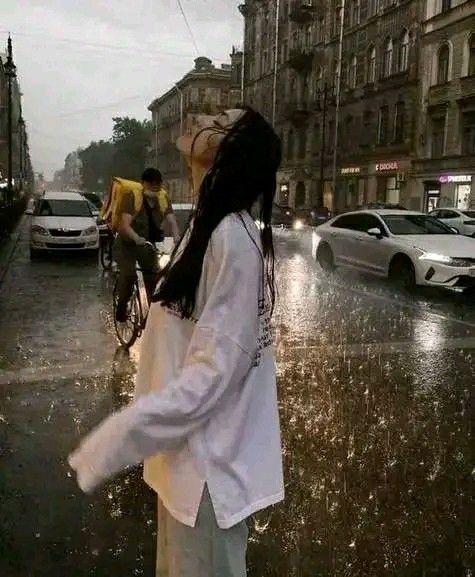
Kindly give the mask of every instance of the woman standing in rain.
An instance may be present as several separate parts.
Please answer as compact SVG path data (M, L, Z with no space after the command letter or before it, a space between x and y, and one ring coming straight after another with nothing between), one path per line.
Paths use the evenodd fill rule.
M159 282L143 338L135 403L105 420L69 459L81 488L87 492L126 467L145 460L144 479L159 495L157 576L168 577L246 577L247 518L257 511L281 501L284 497L274 358L270 322L275 299L274 258L271 219L277 172L281 160L280 141L262 115L248 108L231 110L216 117L198 116L193 134L179 138L178 147L187 158L191 171L193 189L199 193L195 216ZM258 203L261 227L257 228L250 211Z

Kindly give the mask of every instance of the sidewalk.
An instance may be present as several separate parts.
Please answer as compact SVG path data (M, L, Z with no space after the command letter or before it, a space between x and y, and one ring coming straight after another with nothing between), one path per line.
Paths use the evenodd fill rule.
M8 268L13 259L19 240L27 219L24 214L20 219L17 225L9 237L0 242L0 288L8 270Z

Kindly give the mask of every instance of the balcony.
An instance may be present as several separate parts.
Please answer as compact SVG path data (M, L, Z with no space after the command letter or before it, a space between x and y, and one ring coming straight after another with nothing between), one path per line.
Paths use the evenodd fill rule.
M429 107L431 107L443 104L448 103L451 97L451 83L445 83L429 87L428 95L428 103Z
M294 0L292 3L290 12L289 16L290 20L298 24L306 24L312 22L316 14L317 10L315 6L316 0Z
M475 75L470 75L472 76L467 76L460 79L460 100L464 100L475 97Z
M313 52L309 49L305 48L293 48L290 52L288 63L290 67L299 72L307 72L311 71L313 63L314 56Z
M315 110L315 106L306 99L301 98L291 100L282 104L282 118L297 124L305 122L308 118Z

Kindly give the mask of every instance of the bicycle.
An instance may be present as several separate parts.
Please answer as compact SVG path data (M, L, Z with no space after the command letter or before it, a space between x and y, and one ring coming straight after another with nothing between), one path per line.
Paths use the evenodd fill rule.
M113 250L114 236L108 225L107 228L100 226L100 259L103 269L107 271L112 269L113 263Z
M127 350L133 346L144 330L150 306L146 291L143 274L143 270L137 265L137 278L135 282L132 294L127 306L127 319L124 323L116 321L116 314L118 302L119 290L119 274L114 285L113 296L113 314L115 330L118 339L121 345ZM163 251L161 247L151 243L147 243L155 252L159 264L159 268L164 268L169 260L169 255Z

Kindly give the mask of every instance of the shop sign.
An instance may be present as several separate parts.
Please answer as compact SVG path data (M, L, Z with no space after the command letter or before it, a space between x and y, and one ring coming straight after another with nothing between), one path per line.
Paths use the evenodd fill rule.
M352 175L359 174L361 170L360 167L344 167L342 168L341 169L341 175Z
M471 175L443 175L439 177L439 181L441 184L448 183L469 183L473 180Z
M397 161L388 161L390 162L385 162L376 164L375 167L376 172L394 171L398 171L400 166L399 162Z

